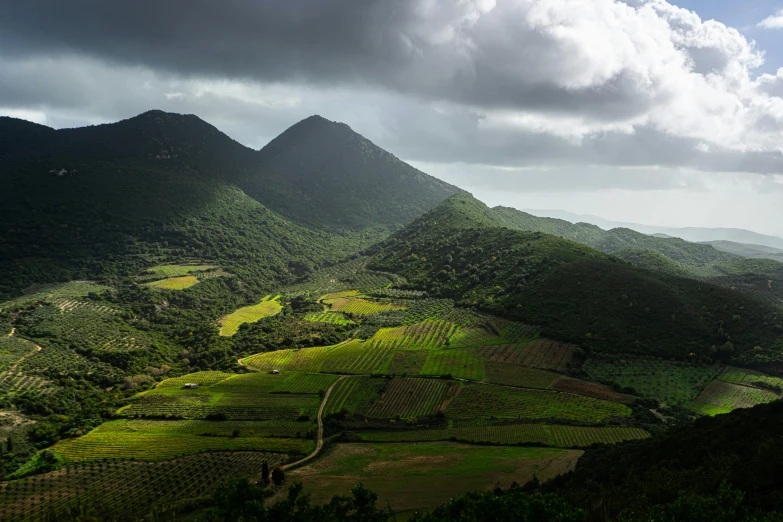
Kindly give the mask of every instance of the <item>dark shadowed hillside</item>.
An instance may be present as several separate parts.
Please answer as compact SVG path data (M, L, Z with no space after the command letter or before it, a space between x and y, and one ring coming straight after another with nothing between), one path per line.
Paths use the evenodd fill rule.
M262 175L253 174L238 181L246 192L267 206L292 219L316 226L361 228L378 225L395 227L410 222L451 195L463 191L413 168L352 130L348 125L327 120L319 116L312 116L292 126L272 141L257 154Z
M546 335L578 343L589 349L618 353L639 353L686 359L713 360L720 359L746 363L767 364L783 360L783 309L750 296L703 282L642 270L590 247L542 232L524 232L505 228L494 212L473 197L460 195L451 198L372 250L376 257L374 268L399 273L416 286L427 289L431 294L445 296L526 322L543 326Z
M0 178L4 187L0 209L0 294L13 294L32 283L92 277L104 277L142 268L162 259L181 256L213 260L263 286L308 272L326 261L338 260L388 234L387 230L402 226L458 190L414 169L342 125L314 117L295 126L261 152L250 150L195 116L151 111L114 124L59 130L9 118L0 119Z

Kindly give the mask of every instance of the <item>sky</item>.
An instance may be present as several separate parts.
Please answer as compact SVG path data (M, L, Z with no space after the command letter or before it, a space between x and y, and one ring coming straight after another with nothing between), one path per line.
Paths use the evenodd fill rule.
M195 114L247 146L259 148L294 123L313 114L340 121L417 168L466 189L490 205L563 210L615 220L667 226L739 227L783 236L783 0L394 0L168 0L164 2L149 0L0 0L0 113L60 128L112 122L152 109Z

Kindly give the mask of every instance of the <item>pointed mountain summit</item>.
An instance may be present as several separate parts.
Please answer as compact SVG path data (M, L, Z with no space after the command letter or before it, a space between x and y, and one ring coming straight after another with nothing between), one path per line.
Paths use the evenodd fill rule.
M247 193L265 205L290 218L307 224L321 227L359 229L369 226L399 227L410 222L451 195L465 191L419 171L352 130L348 125L327 120L319 116L312 116L292 126L258 152L259 172L245 177L237 182Z

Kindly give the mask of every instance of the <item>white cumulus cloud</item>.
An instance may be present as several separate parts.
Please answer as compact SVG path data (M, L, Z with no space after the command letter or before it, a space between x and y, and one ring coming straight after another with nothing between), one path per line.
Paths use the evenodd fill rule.
M770 16L759 22L758 27L769 29L779 29L783 28L783 9L779 9L775 14Z

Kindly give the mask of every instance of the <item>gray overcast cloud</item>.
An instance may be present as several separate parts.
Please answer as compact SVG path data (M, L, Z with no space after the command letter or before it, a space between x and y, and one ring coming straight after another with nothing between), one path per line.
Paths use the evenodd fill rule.
M662 0L285 0L104 1L100 0L0 0L0 112L59 127L114 121L153 108L197 114L245 144L258 148L295 121L314 113L345 122L380 145L433 174L461 184L486 201L522 207L547 207L661 224L743 226L781 235L783 228L774 218L783 198L783 67L775 74L757 74L765 53L738 30Z

